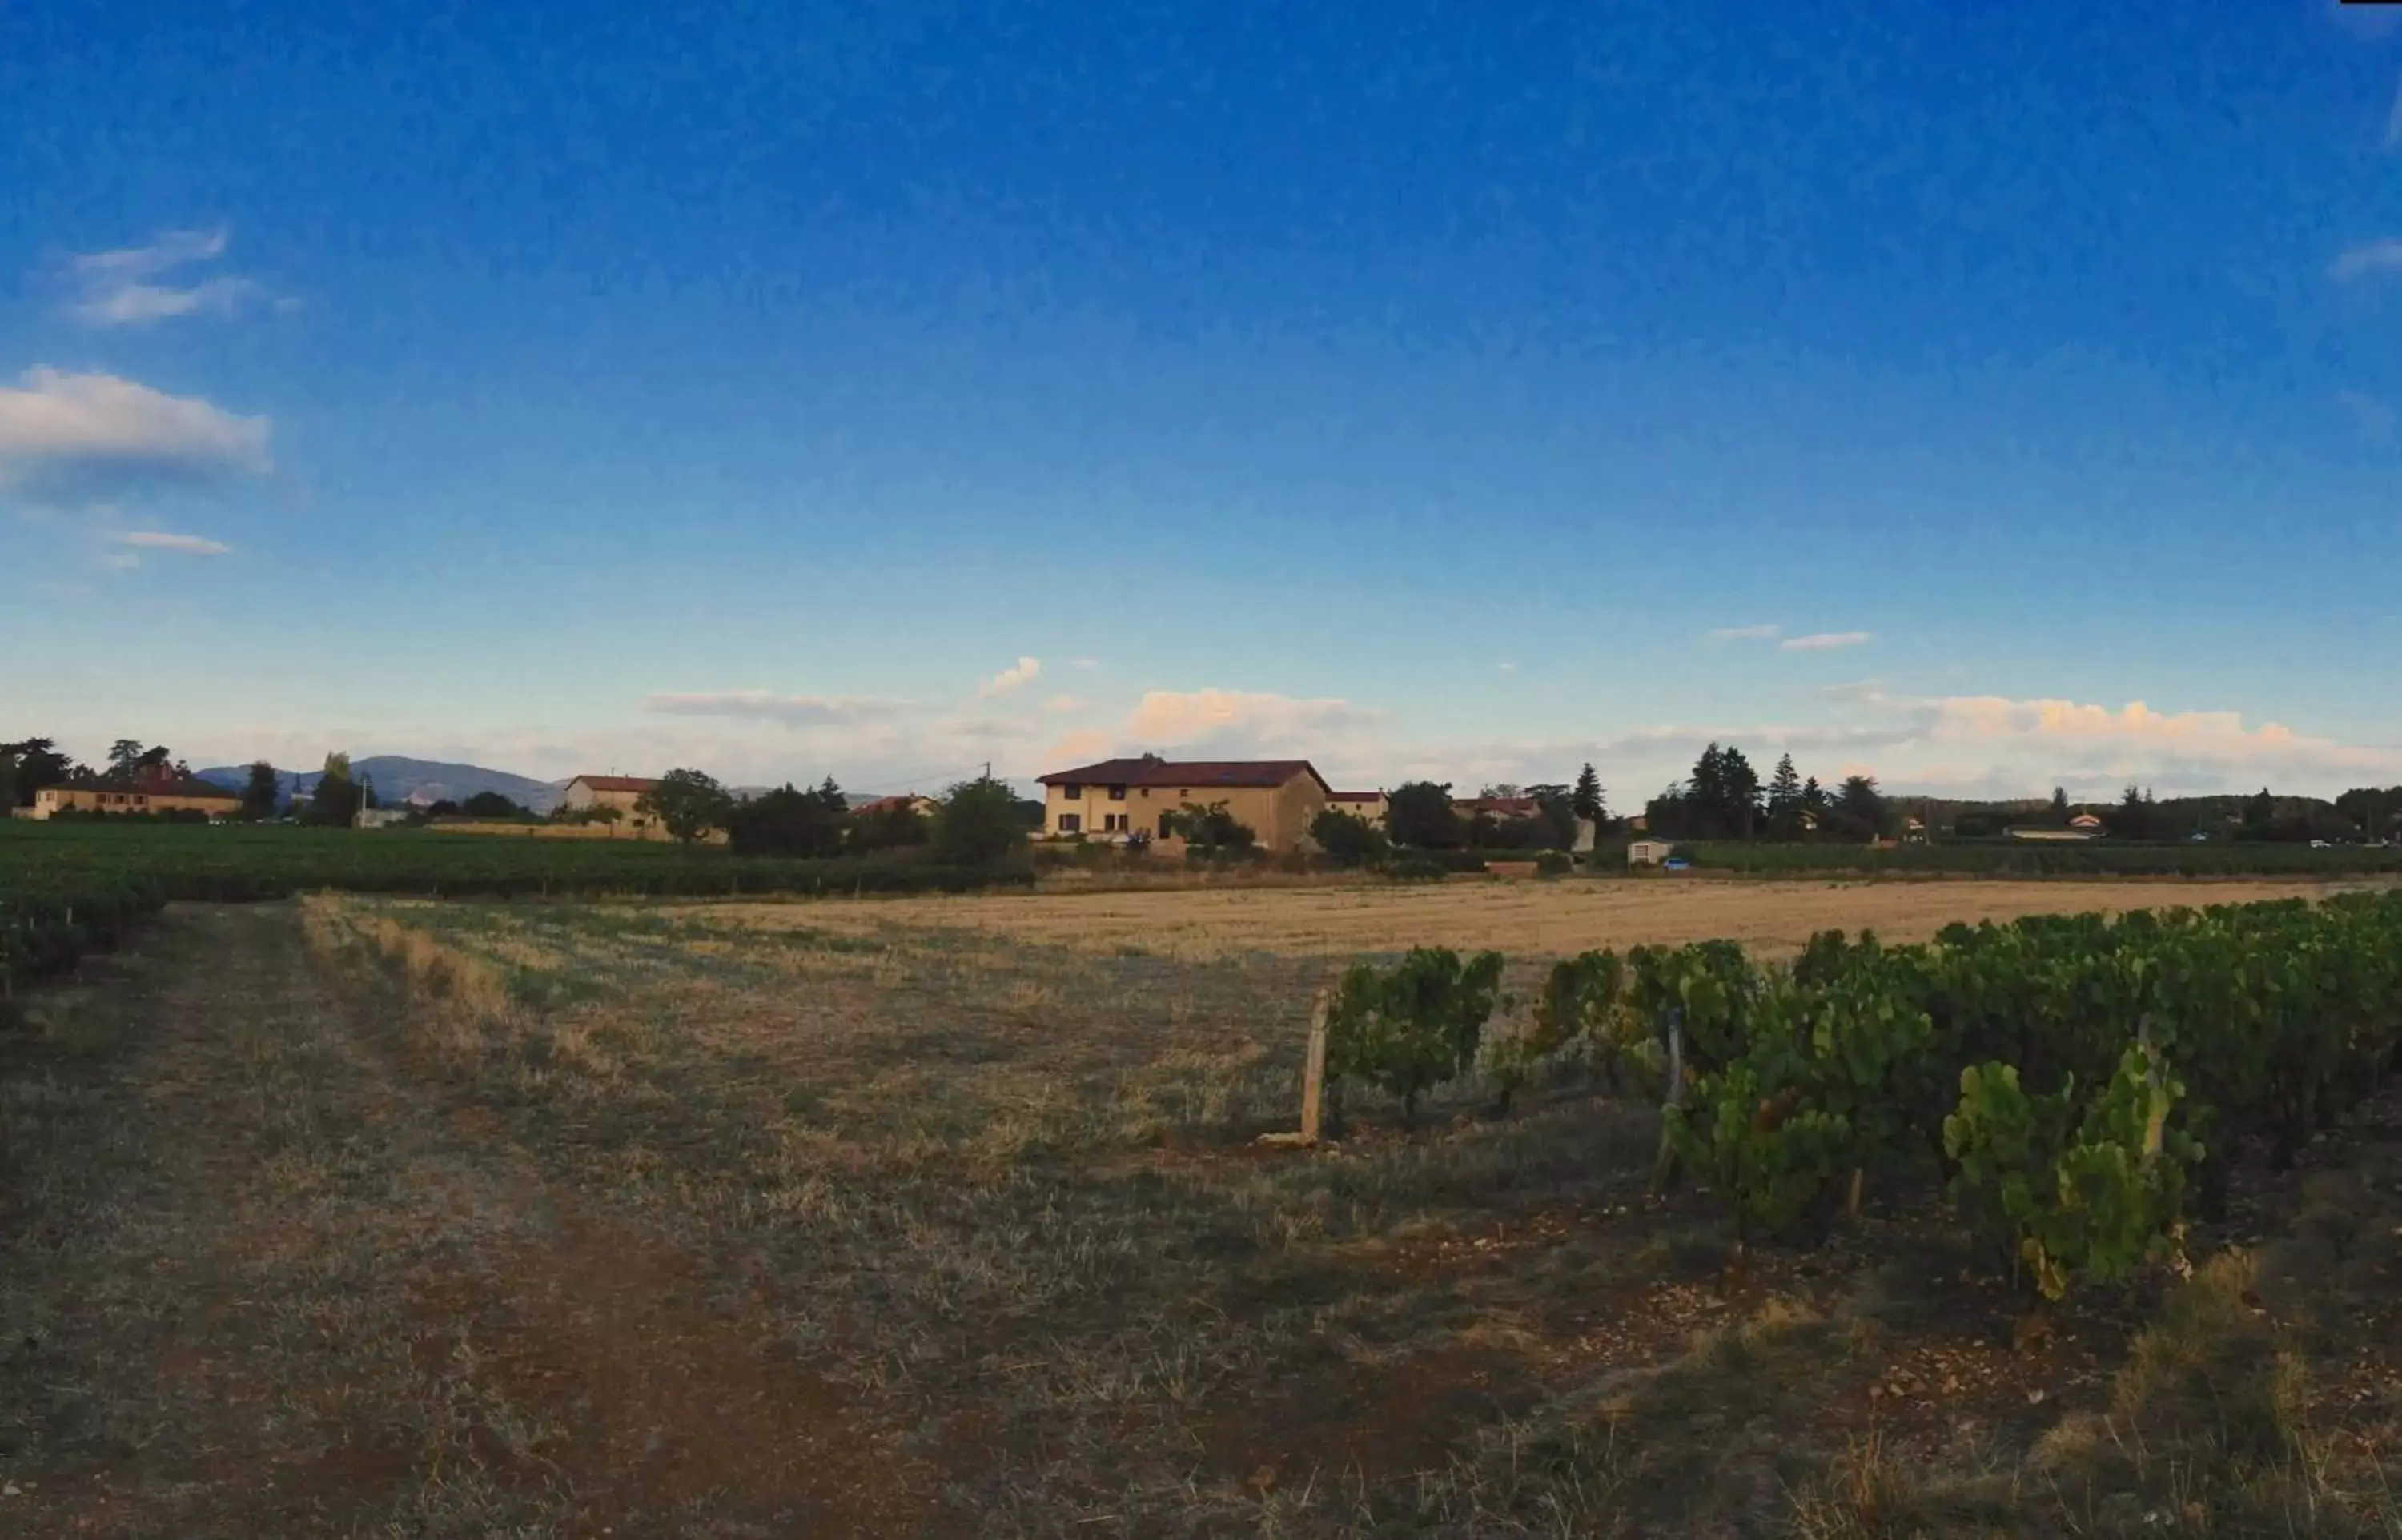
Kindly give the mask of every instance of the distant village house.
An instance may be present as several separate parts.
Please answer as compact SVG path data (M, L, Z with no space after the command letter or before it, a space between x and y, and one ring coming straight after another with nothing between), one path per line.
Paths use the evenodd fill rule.
M650 815L638 809L642 800L661 784L658 779L608 775L581 775L570 781L562 799L562 806L573 813L588 817L603 810L615 810L622 827L633 831L647 831L652 821Z
M1389 802L1385 791L1330 791L1327 799L1330 808L1356 817L1380 830L1386 826Z

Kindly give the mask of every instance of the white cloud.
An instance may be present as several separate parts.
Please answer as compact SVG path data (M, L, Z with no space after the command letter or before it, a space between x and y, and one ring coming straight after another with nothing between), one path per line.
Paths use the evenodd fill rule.
M985 697L998 696L1016 691L1035 679L1041 674L1041 662L1034 657L1021 656L1015 665L980 685L977 694Z
M1071 660L1070 666L1080 670L1093 670L1099 668L1099 664L1097 659L1089 657L1079 657Z
M218 229L166 231L146 245L83 255L73 258L67 267L78 296L71 308L77 317L97 325L145 324L168 318L209 312L229 313L263 292L257 284L242 277L219 275L183 284L155 281L180 268L222 257L228 244L228 231Z
M1496 665L1497 671L1505 675L1515 675L1519 670L1519 665L1513 661L1502 661Z
M1090 709L1094 702L1066 693L1053 697L1045 703L1045 710L1055 714L1070 714Z
M268 419L232 415L200 398L173 396L119 377L36 366L25 372L15 388L0 387L0 488L42 502L92 503L150 486L203 483L237 474L260 474L270 469Z
M151 275L196 262L211 260L222 255L228 245L228 232L222 227L213 230L166 230L146 245L77 255L69 264L76 272L136 277Z
M1816 651L1839 649L1863 645L1872 640L1872 634L1865 631L1846 631L1812 634L1785 639L1779 645L1785 650L1799 651Z
M140 324L178 316L203 313L229 313L258 292L256 284L242 278L221 277L182 288L139 283L117 285L76 303L75 312L89 322L104 325Z
M1707 634L1713 640L1772 639L1780 634L1781 626L1774 624L1716 627Z
M168 551L200 557L214 557L230 554L231 547L220 542L194 535L159 531L140 530L113 533L105 538L110 543L139 549Z
M2393 407L2381 400L2359 392L2340 391L2335 398L2350 419L2354 431L2365 443L2379 446L2390 444L2394 438L2397 415Z
M1234 758L1239 749L1301 750L1339 738L1352 737L1383 721L1383 713L1333 697L1296 698L1277 694L1207 688L1193 692L1146 691L1125 723L1125 737L1141 745L1187 747L1206 743Z
M1100 760L1109 756L1112 739L1109 731L1097 729L1084 729L1071 732L1045 748L1042 761L1046 768L1063 768Z
M2402 270L2402 240L2384 239L2345 251L2329 265L2329 276L2339 282L2350 282L2376 274Z
M718 717L778 722L792 727L839 726L889 719L908 709L907 703L877 697L780 694L763 690L739 690L717 692L653 694L642 701L642 709L651 713L697 717Z

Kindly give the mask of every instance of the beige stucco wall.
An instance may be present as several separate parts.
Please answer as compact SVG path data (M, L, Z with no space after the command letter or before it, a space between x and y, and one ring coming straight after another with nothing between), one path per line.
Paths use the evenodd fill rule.
M239 798L229 793L222 797L191 796L141 792L104 792L76 788L47 788L37 791L32 816L39 820L61 811L96 811L106 814L159 813L175 811L196 811L215 816L229 816L240 809Z
M614 790L596 790L580 778L571 783L561 802L570 810L585 811L599 807L615 808L622 815L617 824L611 827L634 836L666 838L666 833L649 815L638 811L637 806L645 793Z

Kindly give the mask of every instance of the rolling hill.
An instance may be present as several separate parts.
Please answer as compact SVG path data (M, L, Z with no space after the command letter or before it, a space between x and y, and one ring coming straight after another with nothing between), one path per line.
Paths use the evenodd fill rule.
M461 801L483 791L496 791L537 813L547 813L563 795L564 783L549 783L470 764L425 761L384 754L353 762L353 773L370 778L380 800L387 805L409 801L422 804L443 800ZM322 777L322 770L279 771L280 796L287 800L297 791L306 793ZM198 770L200 777L238 790L248 781L248 766L221 766Z

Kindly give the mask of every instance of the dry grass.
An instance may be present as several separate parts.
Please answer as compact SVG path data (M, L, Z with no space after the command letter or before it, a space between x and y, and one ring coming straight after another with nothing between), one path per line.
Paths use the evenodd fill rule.
M1206 961L1250 952L1326 956L1394 953L1416 944L1496 949L1513 956L1553 956L1596 948L1731 939L1771 955L1796 950L1818 930L1871 928L1889 942L1923 941L1952 921L2009 920L2025 914L2241 902L2327 892L2326 883L2261 881L2103 881L1782 882L1690 879L1650 881L1460 882L1412 887L1380 884L934 897L781 904L711 904L695 914L712 926L766 930L798 928L851 937L888 937L929 930L992 936L1099 954L1137 952L1185 961Z
M1040 946L977 931L752 924L909 908L902 903L739 911L679 905L464 905L353 900L178 914L103 977L30 1001L28 1031L0 1045L0 1325L39 1343L0 1407L0 1476L20 1485L0 1533L187 1534L1798 1535L2397 1534L2383 1479L2402 1456L2394 1269L2402 1264L2402 1143L2331 1140L2298 1176L2239 1193L2232 1230L2196 1242L2205 1265L2168 1297L2089 1300L2016 1347L2022 1304L1979 1277L1914 1196L1813 1253L1761 1252L1737 1275L1705 1203L1643 1192L1657 1118L1570 1083L1535 1086L1507 1121L1484 1116L1489 1086L1456 1087L1407 1140L1372 1096L1355 1097L1356 1137L1312 1154L1261 1149L1296 1104L1302 1001L1332 962L1241 952L1205 961Z

